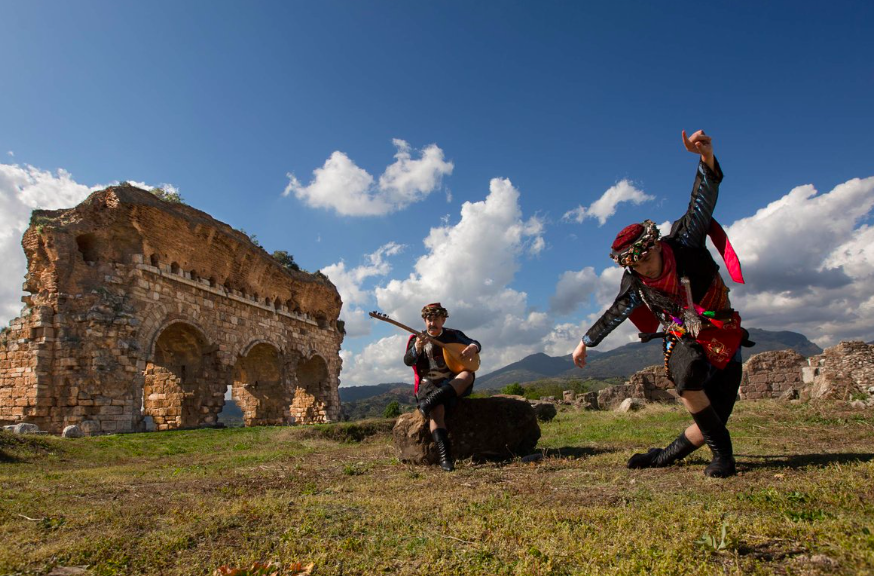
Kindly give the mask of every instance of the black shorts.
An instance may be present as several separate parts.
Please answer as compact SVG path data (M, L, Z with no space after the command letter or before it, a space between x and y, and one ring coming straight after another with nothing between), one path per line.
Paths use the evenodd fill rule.
M675 345L668 364L677 393L681 394L685 391L704 391L722 421L727 422L736 401L741 381L742 371L742 362L740 348L724 369L718 369L708 362L703 349L699 344L686 340Z

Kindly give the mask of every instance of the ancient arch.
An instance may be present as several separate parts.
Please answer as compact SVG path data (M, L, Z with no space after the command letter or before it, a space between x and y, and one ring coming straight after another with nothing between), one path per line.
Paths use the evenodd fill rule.
M296 383L293 401L291 405L291 416L295 422L304 423L325 422L324 413L325 406L322 399L326 397L326 388L329 382L328 375L328 367L326 362L320 355L313 355L308 359L298 362L296 373Z
M281 425L289 422L289 406L291 402L291 395L285 381L282 358L277 346L264 341L252 342L239 357L235 365L233 373L232 395L238 406L243 410L245 426L260 425Z
M164 327L156 337L146 365L143 389L143 416L151 416L157 430L214 425L223 402L223 392L220 375L216 369L214 353L202 330L191 323L176 320Z
M335 287L324 275L285 268L244 234L190 206L164 202L148 192L126 184L96 192L76 208L36 212L22 242L29 263L23 300L27 309L4 330L0 342L0 425L31 422L52 433L88 421L88 429L105 433L143 430L144 417L151 417L159 429L215 425L228 387L249 407L249 424L290 422L294 402L297 423L339 420L339 351L344 335L336 323L342 303Z

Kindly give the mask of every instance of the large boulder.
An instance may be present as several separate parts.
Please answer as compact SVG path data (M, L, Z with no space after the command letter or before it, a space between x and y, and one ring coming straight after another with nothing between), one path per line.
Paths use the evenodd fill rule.
M493 397L489 398L462 398L446 417L453 458L481 460L507 459L528 454L534 450L541 434L534 409L527 401L510 398ZM436 447L430 434L427 420L416 412L400 415L393 429L393 440L400 459L405 462L424 464L434 464L438 462Z

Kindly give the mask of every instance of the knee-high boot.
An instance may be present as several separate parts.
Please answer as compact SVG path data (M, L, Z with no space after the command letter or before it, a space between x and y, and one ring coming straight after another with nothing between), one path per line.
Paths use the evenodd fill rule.
M427 418L431 410L435 407L457 396L455 389L450 385L446 386L443 386L438 389L433 391L423 398L418 404L418 408L422 415Z
M688 439L683 432L670 444L663 449L657 448L652 448L646 453L639 453L632 456L627 463L627 467L634 469L638 468L661 467L665 467L670 465L677 461L681 460L699 448L693 444Z
M701 411L692 414L693 419L698 426L713 454L712 462L705 468L704 474L711 477L727 477L736 474L736 470L731 439L728 430L711 405Z
M451 455L450 448L450 443L447 429L443 428L437 428L432 432L432 436L435 442L437 447L440 465L443 470L448 472L454 470L454 466Z

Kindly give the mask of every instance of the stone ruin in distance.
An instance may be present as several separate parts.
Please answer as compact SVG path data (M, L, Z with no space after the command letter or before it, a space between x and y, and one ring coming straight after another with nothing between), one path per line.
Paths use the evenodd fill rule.
M343 328L337 322L342 302L334 285L323 275L287 269L242 233L187 205L166 202L147 191L125 184L93 193L77 207L64 210L35 210L22 242L28 260L23 313L0 333L0 424L32 423L57 434L67 425L82 424L98 432L143 432L150 416L157 431L215 425L229 385L247 426L337 421L340 417L339 382Z

